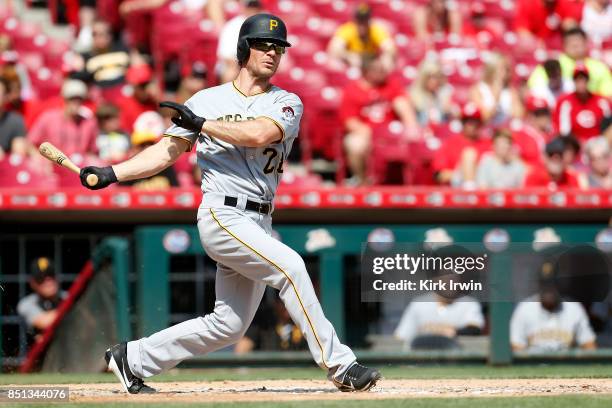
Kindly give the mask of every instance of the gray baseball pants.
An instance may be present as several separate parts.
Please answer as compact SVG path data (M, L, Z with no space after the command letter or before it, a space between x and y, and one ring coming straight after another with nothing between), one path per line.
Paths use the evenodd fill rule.
M239 196L237 208L223 206L223 195L206 193L198 214L198 229L202 244L208 255L217 262L215 289L216 293L215 307L212 313L183 322L138 340L129 342L127 348L129 366L134 375L143 378L158 374L175 366L187 358L208 353L236 343L244 334L249 326L262 299L266 284L280 290L280 297L293 320L303 333L313 357L317 364L334 376L341 375L356 359L350 348L340 342L332 325L325 317L302 258L291 248L272 237L271 216L244 210L246 196Z

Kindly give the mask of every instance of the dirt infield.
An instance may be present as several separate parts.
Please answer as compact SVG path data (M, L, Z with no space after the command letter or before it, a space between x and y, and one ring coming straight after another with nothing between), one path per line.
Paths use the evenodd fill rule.
M109 384L69 384L70 394L70 401L75 402L149 402L161 403L166 402L195 402L286 401L318 400L361 399L367 400L372 399L440 397L498 397L549 395L612 395L612 379L462 379L442 380L383 380L368 393L356 393L348 394L339 392L327 381L301 380L228 381L202 382L181 382L149 383L159 391L153 395L128 395L121 392L117 383Z

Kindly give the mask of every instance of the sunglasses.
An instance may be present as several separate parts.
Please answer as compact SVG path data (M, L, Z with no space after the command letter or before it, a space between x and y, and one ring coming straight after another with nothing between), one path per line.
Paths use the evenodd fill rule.
M259 51L266 52L270 52L268 51L274 50L277 55L281 55L285 53L286 51L286 47L273 43L269 42L265 42L257 41L250 44L250 47Z

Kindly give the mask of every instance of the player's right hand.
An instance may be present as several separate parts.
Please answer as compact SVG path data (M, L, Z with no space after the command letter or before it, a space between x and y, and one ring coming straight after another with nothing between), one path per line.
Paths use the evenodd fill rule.
M202 132L202 126L206 120L203 118L198 116L191 111L187 106L173 102L166 101L160 103L159 106L169 108L174 110L179 113L179 116L172 117L171 119L174 124L185 129L198 133Z
M82 185L87 188L91 190L96 190L104 188L118 181L113 169L111 166L103 167L88 166L81 169L80 172L80 180ZM91 174L95 174L98 178L98 182L94 186L90 186L87 182L87 177Z

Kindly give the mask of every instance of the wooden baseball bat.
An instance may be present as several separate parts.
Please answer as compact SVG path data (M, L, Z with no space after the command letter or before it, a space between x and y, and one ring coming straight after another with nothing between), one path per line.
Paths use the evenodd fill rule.
M40 145L39 150L42 156L43 156L49 160L58 164L72 171L77 174L80 174L80 168L73 163L62 151L57 148L52 144L48 142L45 142ZM86 181L89 186L95 186L98 182L98 178L95 174L91 174L87 176Z

